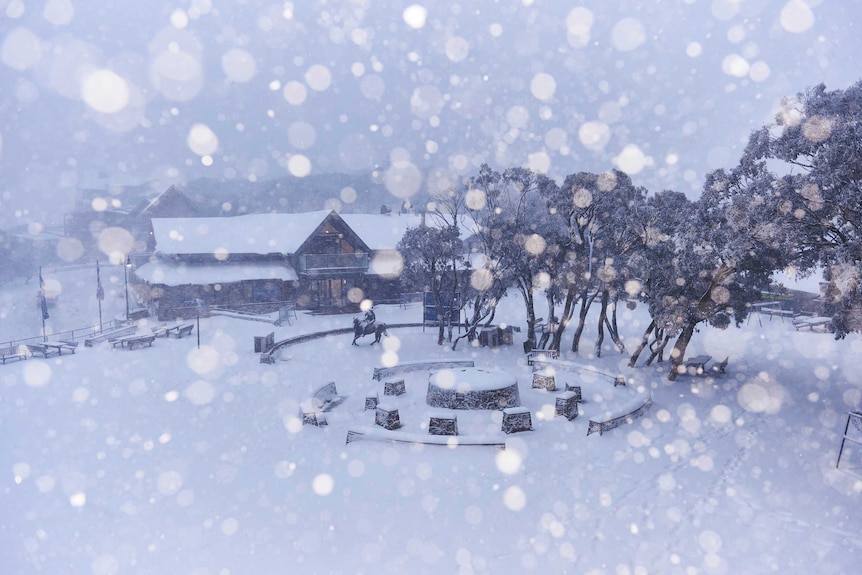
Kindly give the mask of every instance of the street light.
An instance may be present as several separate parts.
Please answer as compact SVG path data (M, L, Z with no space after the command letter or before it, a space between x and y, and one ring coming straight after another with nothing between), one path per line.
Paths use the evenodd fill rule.
M128 271L131 267L131 263L129 255L127 255L124 264L124 276L125 298L125 303L126 321L128 321L130 317L129 301L128 282Z

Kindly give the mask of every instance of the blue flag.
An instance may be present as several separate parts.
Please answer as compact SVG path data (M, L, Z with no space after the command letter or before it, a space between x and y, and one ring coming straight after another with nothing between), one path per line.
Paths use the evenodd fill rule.
M100 277L99 261L97 259L96 271L97 269L97 289L96 294L97 300L101 301L104 300L105 296L103 288Z
M39 269L39 282L40 288L39 293L39 297L42 314L43 321L49 319L47 304L44 291L44 282L41 271L41 266Z

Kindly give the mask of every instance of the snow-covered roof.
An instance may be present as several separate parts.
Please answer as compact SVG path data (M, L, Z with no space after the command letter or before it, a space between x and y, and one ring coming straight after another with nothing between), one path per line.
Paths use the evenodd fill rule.
M298 276L293 268L287 263L280 264L270 263L220 263L187 265L183 263L167 262L150 262L135 270L135 275L150 284L159 284L168 286L191 285L203 285L224 284L250 280L264 280L271 279L287 281L297 280Z
M290 254L295 252L331 212L322 210L310 212L295 213L253 214L230 217L174 218L153 218L152 222L155 242L155 252L165 254L266 254L275 253ZM420 227L422 220L421 216L413 214L337 214L372 251L394 250L408 229ZM426 225L435 226L435 217L426 217ZM467 228L462 227L462 235Z
M387 215L375 214L339 214L346 224L362 239L371 250L395 249L398 243L403 237L408 228L418 228L421 224L421 217L413 214L391 214Z
M153 218L152 223L157 253L170 254L247 254L294 253L322 222L330 212L323 210L303 213L253 214L231 217L175 218Z
M398 214L392 213L387 215L371 214L340 214L341 217L356 234L373 250L395 249L397 245L408 229L418 228L422 223L422 216L415 214ZM468 216L464 215L459 218L459 227L462 237L466 237L476 226L475 222ZM436 227L440 226L440 221L432 215L427 215L424 223L430 227Z

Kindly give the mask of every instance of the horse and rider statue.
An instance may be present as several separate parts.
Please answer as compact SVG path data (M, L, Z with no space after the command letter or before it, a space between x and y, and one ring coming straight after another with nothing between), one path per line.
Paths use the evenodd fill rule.
M356 340L367 335L374 334L375 338L372 344L379 343L383 335L388 336L385 323L376 324L376 317L374 313L373 308L369 308L365 313L364 319L360 321L358 318L354 318L354 336L352 345L358 345Z

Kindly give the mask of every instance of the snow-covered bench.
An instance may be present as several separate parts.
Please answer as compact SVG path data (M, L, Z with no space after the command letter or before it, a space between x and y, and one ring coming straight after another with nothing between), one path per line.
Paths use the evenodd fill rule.
M557 371L577 372L585 376L594 376L607 378L614 383L614 386L625 386L625 378L622 374L614 375L600 371L592 366L566 360L562 360L546 358L535 358L532 364L534 371L550 367Z
M10 348L0 349L0 361L5 365L6 361L10 359L14 359L21 360L27 359L27 353L19 347L18 348L8 347Z
M142 347L145 345L151 347L156 338L156 334L148 334L132 335L114 339L110 342L114 348L120 347L124 347L130 350L134 349L136 347Z
M118 338L134 334L138 327L133 324L129 325L102 331L94 333L94 335L84 339L84 343L85 347L91 347L97 343L100 343L106 341L112 341Z
M435 445L450 447L461 446L491 446L505 450L505 437L496 435L440 435L411 433L400 430L391 431L379 426L370 427L361 426L348 429L346 444L361 440L388 441L412 444Z
M600 436L605 432L613 429L625 423L630 423L648 411L652 403L651 393L647 392L638 394L623 404L612 410L605 412L599 416L590 418L587 435L598 432Z
M792 319L793 325L798 332L804 329L812 331L829 331L832 319L828 317L805 317L801 316Z
M339 395L334 381L324 385L313 394L311 400L315 407L315 408L325 412L330 410L345 400L346 396Z
M559 351L552 349L532 349L527 355L527 364L532 367L538 361L559 359Z
M373 374L372 378L378 381L397 374L413 371L419 371L463 367L474 367L474 362L471 360L418 360L420 361L406 362L402 363L393 367L374 368Z

